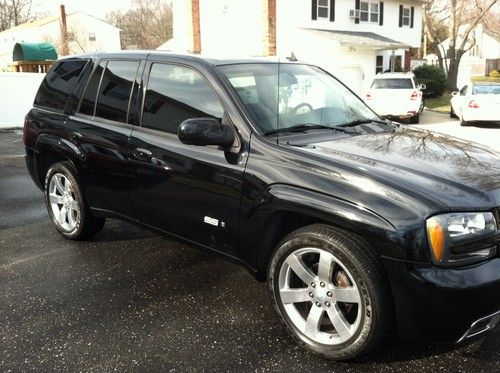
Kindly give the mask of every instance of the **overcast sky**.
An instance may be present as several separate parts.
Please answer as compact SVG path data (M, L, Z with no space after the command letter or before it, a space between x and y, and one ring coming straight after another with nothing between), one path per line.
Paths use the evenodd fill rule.
M64 4L66 8L66 12L83 11L96 17L103 18L110 12L116 10L127 10L130 6L132 0L33 0L32 13L39 13L58 14L60 4Z

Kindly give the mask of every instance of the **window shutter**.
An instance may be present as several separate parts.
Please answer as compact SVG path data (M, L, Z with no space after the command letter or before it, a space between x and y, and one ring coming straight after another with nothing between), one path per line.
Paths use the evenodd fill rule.
M402 27L403 25L403 5L400 5L399 8L399 27Z
M355 0L355 9L358 10L360 9L360 0ZM355 24L359 24L360 23L360 19L359 18L355 18Z
M312 20L317 20L317 0L313 0L311 1L312 5L312 17L311 15Z
M414 26L414 8L412 5L410 13L410 28L413 28Z
M330 18L329 18L331 22L335 21L335 0L330 0Z
M384 2L380 2L379 9L379 25L383 25L384 9Z

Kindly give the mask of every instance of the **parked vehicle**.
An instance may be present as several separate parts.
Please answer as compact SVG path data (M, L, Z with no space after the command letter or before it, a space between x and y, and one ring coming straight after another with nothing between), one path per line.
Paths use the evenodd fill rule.
M27 166L35 184L44 192L49 215L58 231L69 240L87 239L102 230L107 217L119 218L235 260L245 266L259 281L266 281L274 306L289 333L306 349L330 359L349 359L366 353L390 333L415 340L457 342L493 329L500 319L500 261L498 248L500 212L500 154L464 141L383 120L341 83L319 67L298 63L278 63L267 60L219 60L157 52L124 52L115 54L84 55L59 60L45 77L23 127Z
M426 88L425 85L416 85L414 73L378 73L373 82L370 89L365 96L365 102L378 114L383 117L397 119L404 119L409 118L410 122L414 124L419 123L420 115L425 107L422 91Z
M480 82L475 82L464 86L460 91L456 91L452 93L452 97L450 101L451 106L450 117L458 117L460 120L460 125L465 126L474 121L493 121L500 122L500 83Z

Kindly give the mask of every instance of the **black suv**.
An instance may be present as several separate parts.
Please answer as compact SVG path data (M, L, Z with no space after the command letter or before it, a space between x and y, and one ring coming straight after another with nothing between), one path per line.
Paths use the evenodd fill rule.
M246 266L259 281L267 281L275 308L287 329L299 344L318 354L332 359L348 359L365 353L389 333L416 340L458 342L495 327L500 318L500 259L499 254L500 154L468 142L382 120L342 83L320 68L302 63L282 63L272 60L219 60L157 52L125 52L116 54L82 55L59 60L45 77L23 127L27 166L35 183L44 191L48 212L58 231L70 240L87 239L101 230L107 217L122 219L219 253Z

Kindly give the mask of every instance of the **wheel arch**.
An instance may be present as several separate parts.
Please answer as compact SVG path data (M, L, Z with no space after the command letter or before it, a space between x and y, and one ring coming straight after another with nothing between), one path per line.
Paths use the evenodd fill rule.
M324 224L364 237L368 236L377 240L386 241L397 229L388 221L370 210L347 201L313 191L286 185L272 185L268 191L272 196L272 208L259 234L260 240L256 259L257 277L260 281L266 281L268 265L275 249L280 240L293 231L312 224Z
M35 167L41 188L43 190L45 181L45 177L50 167L57 162L69 161L76 170L80 169L81 165L79 158L82 154L74 144L63 138L53 135L47 134L43 134L38 137L35 150L36 157L35 158Z

